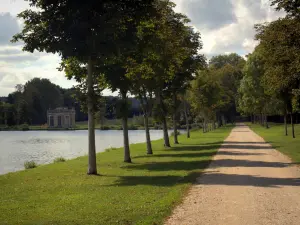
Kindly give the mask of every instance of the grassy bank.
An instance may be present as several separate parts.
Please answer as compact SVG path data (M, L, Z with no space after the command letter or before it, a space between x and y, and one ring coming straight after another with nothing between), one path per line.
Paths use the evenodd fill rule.
M290 157L295 163L299 163L300 165L300 125L295 125L295 129L296 139L292 138L291 133L291 129L290 125L288 128L288 132L289 136L285 136L284 133L284 125L282 124L270 124L270 128L268 129L265 128L257 124L248 124L252 130L262 137L268 142L276 149Z
M187 189L203 169L207 166L223 140L229 133L232 127L224 127L209 133L203 134L199 131L192 132L192 139L186 139L184 135L179 136L180 145L169 149L164 149L162 140L153 142L154 156L145 155L145 144L137 144L131 145L133 164L122 163L123 154L122 149L111 150L97 155L99 176L86 176L87 162L87 157L82 157L61 163L40 166L34 169L7 174L0 177L1 192L0 197L0 224L60 224L64 225L69 224L120 224L124 225L135 224L161 224L165 217L169 215L172 209L181 199Z

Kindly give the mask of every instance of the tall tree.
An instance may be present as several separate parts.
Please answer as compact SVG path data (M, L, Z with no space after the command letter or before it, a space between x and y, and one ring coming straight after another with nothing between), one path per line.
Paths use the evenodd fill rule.
M261 115L264 121L264 124L268 129L267 116L279 113L282 108L281 106L281 102L278 98L275 93L268 92L267 83L264 78L264 73L265 73L263 57L262 57L257 49L256 51L249 55L243 71L244 75L241 81L240 86L238 92L239 93L237 101L239 111L247 115Z
M243 75L242 71L245 63L245 61L242 57L235 53L227 55L222 55L214 56L209 62L209 68L215 71L213 72L219 75L216 75L220 81L221 88L222 92L222 101L219 102L218 113L217 111L219 123L222 123L222 117L226 117L227 120L234 122L236 113L236 100L241 79L242 79Z
M22 40L25 44L23 50L33 52L34 50L55 53L59 53L63 59L75 57L87 67L87 81L89 128L89 161L88 174L97 174L94 125L93 96L93 72L95 64L95 59L104 55L109 54L114 46L115 38L111 37L118 37L126 28L126 23L133 21L138 17L147 15L148 10L152 7L152 0L143 1L137 0L129 1L125 0L111 1L101 1L89 0L85 1L75 0L64 0L66 1L56 0L51 1L45 0L29 0L30 5L39 10L34 10L28 9L19 14L19 17L25 21L25 25L21 33L14 36L14 41Z
M299 68L300 56L299 44L300 34L300 24L298 20L293 18L282 18L268 24L260 24L255 27L257 32L256 37L260 42L259 48L265 62L265 77L269 91L276 93L279 93L280 97L285 105L285 122L287 114L290 114L291 118L292 132L292 136L295 137L293 119L292 121L293 114L297 109L293 108L292 100L298 96L294 94L299 91L300 77L300 72Z

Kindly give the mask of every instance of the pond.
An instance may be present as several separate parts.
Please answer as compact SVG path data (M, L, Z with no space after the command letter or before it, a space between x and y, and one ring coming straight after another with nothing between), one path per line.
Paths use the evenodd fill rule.
M87 155L88 151L88 132L85 130L81 131L28 131L24 132L20 131L4 131L0 132L0 174L22 170L24 169L24 162L33 160L38 164L43 164L52 163L55 158L62 157L69 159L75 158L80 156ZM96 146L97 152L101 152L110 147L122 147L123 141L123 136L122 131L111 130L107 131L96 130ZM141 130L129 131L129 137L130 143L138 143L145 142L145 131ZM160 139L164 136L161 130L151 130L151 139L154 140Z

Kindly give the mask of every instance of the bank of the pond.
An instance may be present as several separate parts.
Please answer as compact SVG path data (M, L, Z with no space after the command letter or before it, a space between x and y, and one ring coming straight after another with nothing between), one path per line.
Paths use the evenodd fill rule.
M248 123L251 129L259 135L264 138L264 140L268 142L276 149L291 158L295 163L300 164L300 125L295 125L295 132L296 138L292 138L291 131L291 127L289 124L288 129L288 136L285 136L285 131L284 124L278 124L272 123L271 122L269 130L264 127L258 124L254 124Z
M192 132L192 139L187 139L184 134L179 137L180 145L169 149L164 149L162 140L153 141L154 156L146 156L146 144L131 144L132 164L126 164L122 162L123 154L122 149L108 151L97 155L98 170L101 176L86 176L87 162L87 157L82 157L62 163L46 165L33 169L0 176L1 193L0 198L0 218L1 224L103 224L160 224L170 213L175 204L179 202L187 189L203 169L207 166L223 140L227 137L232 127L224 127L203 135L200 131Z

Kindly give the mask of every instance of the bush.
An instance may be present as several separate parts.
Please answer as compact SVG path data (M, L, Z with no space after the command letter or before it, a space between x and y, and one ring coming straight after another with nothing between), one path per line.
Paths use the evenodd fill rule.
M113 150L114 150L118 149L114 147L110 147L106 149L105 148L105 152L109 152Z
M54 159L54 163L65 162L66 160L66 159L62 157L58 157Z
M32 169L37 167L37 164L33 161L26 161L24 164L25 169Z
M29 125L25 123L25 124L20 125L19 128L20 130L24 131L28 131L29 129Z
M129 125L128 128L128 130L138 130L138 127L134 125Z
M101 127L101 130L110 130L110 127L105 125Z
M180 131L177 131L177 135L181 135ZM174 132L173 133L172 131L171 136L174 136Z

